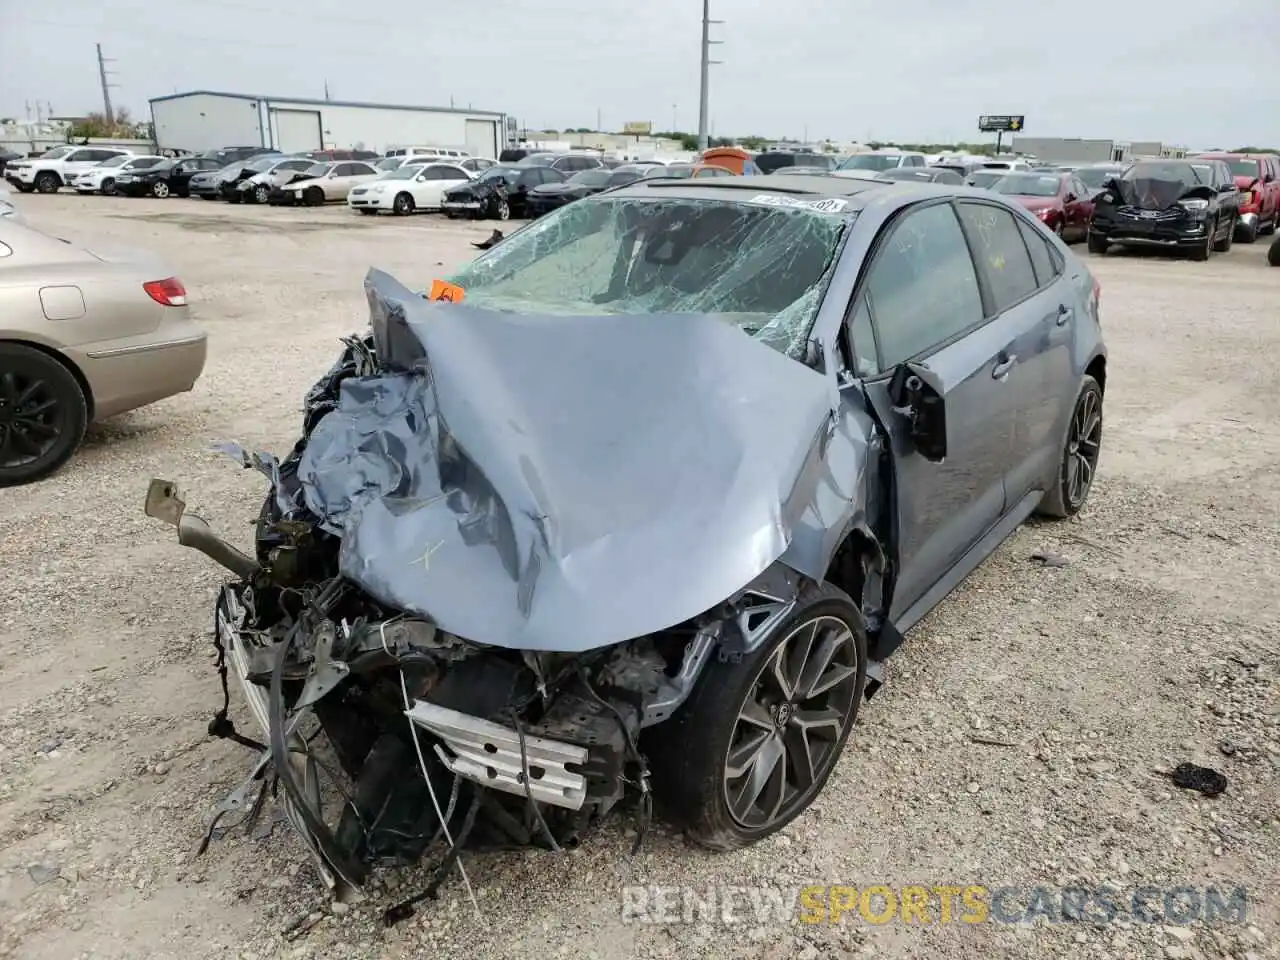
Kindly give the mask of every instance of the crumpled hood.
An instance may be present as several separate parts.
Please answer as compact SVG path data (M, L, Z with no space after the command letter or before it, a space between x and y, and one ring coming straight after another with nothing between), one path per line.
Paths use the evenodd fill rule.
M320 418L296 468L305 503L327 529L342 536L341 573L390 606L431 618L445 630L477 642L531 650L584 651L679 624L731 596L782 555L820 471L805 469L830 422L833 394L824 376L714 318L700 315L555 316L509 314L425 300L382 272L370 271L366 283L381 374L343 380L338 408Z
M1189 195L1211 193L1206 186L1189 186L1179 180L1142 177L1135 179L1118 179L1120 196L1124 204L1144 210L1165 210L1171 207L1182 198Z

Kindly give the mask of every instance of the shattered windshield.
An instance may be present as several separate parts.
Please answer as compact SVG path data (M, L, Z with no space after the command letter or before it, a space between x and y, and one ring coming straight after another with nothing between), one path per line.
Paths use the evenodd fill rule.
M900 165L900 155L894 155L860 154L851 156L842 163L839 169L865 170L881 171L894 168Z
M610 179L612 171L606 168L598 168L589 170L580 171L569 178L565 183L579 186L592 187L604 186Z
M850 220L849 216L785 206L710 200L603 197L580 201L523 229L450 278L464 289L467 305L503 311L576 315L701 313L718 317L793 358L800 359Z
M1057 195L1060 184L1060 176L1054 175L1010 174L1002 177L990 186L993 191L999 194L1038 197L1053 197Z
M1104 167L1097 167L1093 168L1082 168L1076 171L1077 178L1086 186L1092 189L1101 188L1107 179L1117 176L1120 172L1118 168Z
M483 181L504 180L508 183L514 183L523 172L520 168L498 166L500 167L492 167L481 173L477 179Z

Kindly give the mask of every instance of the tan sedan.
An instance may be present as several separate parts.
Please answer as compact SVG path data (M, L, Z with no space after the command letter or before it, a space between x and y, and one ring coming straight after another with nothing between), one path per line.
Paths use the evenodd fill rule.
M0 218L0 487L35 481L54 472L66 462L82 440L87 424L191 389L203 370L206 356L206 335L190 318L184 286L162 265L143 256L123 257L89 250L38 231L11 218Z

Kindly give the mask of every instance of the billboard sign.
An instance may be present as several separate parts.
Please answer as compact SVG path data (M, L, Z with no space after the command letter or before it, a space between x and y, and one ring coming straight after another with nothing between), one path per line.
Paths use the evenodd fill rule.
M979 132L1021 132L1024 128L1025 115L984 115L979 117Z

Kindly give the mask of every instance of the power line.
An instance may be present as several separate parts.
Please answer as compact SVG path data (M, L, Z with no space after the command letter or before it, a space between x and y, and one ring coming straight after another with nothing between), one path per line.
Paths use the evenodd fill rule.
M108 74L113 72L107 70L105 64L109 62L116 62L112 59L104 58L101 44L97 43L96 48L104 107L104 120L109 125L114 124L116 115L113 111L110 94L110 88L119 85L108 82Z
M721 44L722 41L710 40L710 25L715 24L722 24L724 21L710 19L710 0L703 0L701 55L700 101L698 131L698 142L700 151L707 149L709 141L708 133L709 113L709 67L714 64L722 64L723 61L710 59L710 49L713 44Z

